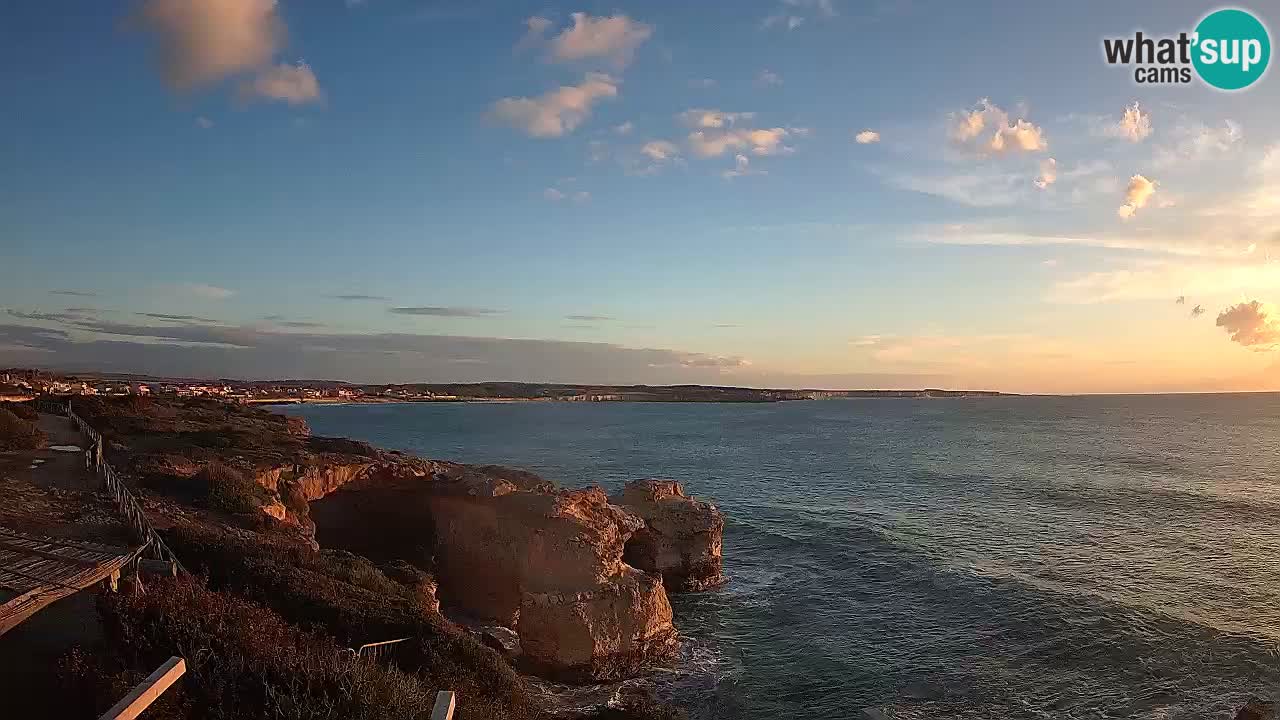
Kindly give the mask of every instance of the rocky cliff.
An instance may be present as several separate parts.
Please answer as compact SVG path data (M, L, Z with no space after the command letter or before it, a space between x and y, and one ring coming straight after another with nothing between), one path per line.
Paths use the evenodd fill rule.
M443 606L480 624L497 624L515 629L520 638L520 663L547 677L578 681L612 679L635 673L642 665L670 657L678 648L671 610L661 578L637 570L623 562L624 549L632 534L644 528L644 520L610 503L602 490L559 491L532 475L493 468L479 468L432 462L429 475L370 470L313 505L321 545L336 545L380 560L407 559L435 573Z
M107 436L110 460L146 488L167 495L172 517L196 518L209 525L259 533L262 540L345 551L366 557L386 569L401 561L399 585L412 588L427 608L438 602L453 617L463 621L510 659L541 674L574 681L620 678L674 654L678 644L663 576L684 588L699 589L718 583L721 522L713 507L685 497L676 483L637 486L624 493L634 511L617 506L599 489L564 491L533 474L507 468L425 460L345 439L312 437L304 425L261 410L200 401L182 403L131 399L127 402L85 401L77 409ZM353 563L351 577L367 574ZM623 557L635 556L639 570Z
M636 531L626 545L624 556L626 562L640 569L661 575L671 591L700 591L723 584L722 559L723 517L713 505L687 497L681 485L674 480L647 479L627 482L622 495L613 501L643 519L645 525Z

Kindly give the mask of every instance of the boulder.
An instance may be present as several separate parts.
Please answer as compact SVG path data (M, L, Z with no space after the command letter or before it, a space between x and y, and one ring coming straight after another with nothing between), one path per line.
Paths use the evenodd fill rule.
M524 665L537 674L569 682L611 680L633 675L655 660L671 657L679 647L672 621L672 612L660 577L626 566L620 573L594 588L579 592L527 592L522 595L519 630Z
M662 574L668 589L675 592L687 592L705 590L723 584L722 559L723 517L713 505L687 497L678 481L662 479L645 479L628 482L616 503L643 519L644 527L635 532L626 544L624 559L630 565L649 572Z

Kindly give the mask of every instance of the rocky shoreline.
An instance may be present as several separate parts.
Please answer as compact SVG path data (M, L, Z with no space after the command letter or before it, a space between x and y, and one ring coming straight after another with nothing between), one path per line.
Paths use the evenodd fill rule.
M724 582L721 550L724 521L715 506L687 496L679 482L653 479L631 481L612 499L600 488L565 490L531 473L497 466L478 466L424 459L345 439L312 437L303 422L259 410L204 401L96 401L80 403L79 412L104 433L109 461L124 471L154 502L154 524L172 533L180 555L186 532L199 537L202 548L230 530L243 542L291 545L303 553L348 552L414 593L429 612L444 612L516 670L559 682L592 683L626 679L673 660L680 646L667 593L707 590Z

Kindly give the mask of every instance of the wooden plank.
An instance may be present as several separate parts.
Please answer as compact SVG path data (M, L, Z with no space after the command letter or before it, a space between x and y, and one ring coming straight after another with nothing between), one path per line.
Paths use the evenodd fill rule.
M442 690L437 693L436 699L431 716L431 720L452 720L455 709L456 700L454 691Z
M132 691L99 718L99 720L134 720L179 678L186 672L185 660L175 655L158 668Z

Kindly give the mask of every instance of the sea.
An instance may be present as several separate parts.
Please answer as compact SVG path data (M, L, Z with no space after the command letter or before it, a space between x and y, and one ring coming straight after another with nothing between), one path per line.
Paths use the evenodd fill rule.
M629 479L666 476L681 481L689 494L715 503L725 515L724 564L730 582L720 590L671 598L685 647L679 664L648 679L696 720L896 718L1000 719L1073 718L1226 719L1252 695L1280 700L1280 394L828 400L763 404L485 403L292 406L277 409L305 417L316 434L346 436L427 457L528 468L566 487L597 485L613 492Z

